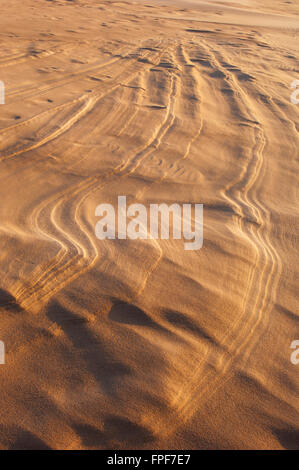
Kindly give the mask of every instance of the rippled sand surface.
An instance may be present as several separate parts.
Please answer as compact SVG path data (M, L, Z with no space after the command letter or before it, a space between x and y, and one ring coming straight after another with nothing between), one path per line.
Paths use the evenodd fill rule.
M298 53L299 9L297 1L172 1L12 0L1 3L0 30L0 78L5 84L5 104L0 106L0 336L5 345L5 365L0 365L0 446L4 449L121 449L125 448L182 449L298 449L298 366L290 361L292 341L298 339L298 105L291 103L291 83L299 77ZM204 245L200 251L184 251L183 240L98 240L95 236L95 207L102 202L116 204L118 195L126 195L131 203L204 203Z

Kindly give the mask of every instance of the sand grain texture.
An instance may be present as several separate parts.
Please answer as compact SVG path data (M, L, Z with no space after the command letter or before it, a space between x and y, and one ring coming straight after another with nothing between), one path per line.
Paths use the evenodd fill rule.
M299 13L298 2L267 1L113 1L13 0L1 3L0 30L0 78L5 84L5 105L0 105L0 338L6 345L6 364L0 366L0 447L4 449L144 449L299 449L298 368L290 362L290 343L299 338L298 315L298 106L290 102L292 80L299 79L298 51ZM129 203L204 203L204 247L199 251L185 251L181 240L96 240L94 207L103 202L116 204L118 195L127 195Z

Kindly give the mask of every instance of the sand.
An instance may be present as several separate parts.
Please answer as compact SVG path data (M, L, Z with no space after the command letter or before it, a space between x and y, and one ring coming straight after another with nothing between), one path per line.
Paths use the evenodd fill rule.
M5 365L0 365L0 448L7 449L299 449L298 366L290 361L292 341L299 339L298 312L298 105L291 103L291 83L299 77L298 54L299 10L298 1L185 1L12 0L1 3L0 28L0 79L5 85L5 104L0 106L0 339L5 345ZM101 203L116 204L118 195L126 195L131 203L204 203L204 242L202 250L184 251L183 240L98 240L95 235L95 207Z

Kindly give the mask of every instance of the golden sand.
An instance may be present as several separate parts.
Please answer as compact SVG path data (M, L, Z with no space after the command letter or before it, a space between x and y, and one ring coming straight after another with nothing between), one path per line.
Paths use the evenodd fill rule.
M298 193L298 104L291 103L291 83L299 78L298 57L299 7L297 1L185 1L12 0L1 3L0 28L0 79L5 85L5 104L0 106L0 339L5 345L5 365L0 365L0 447L4 449L114 449L290 449L299 447L298 422L298 366L290 361L292 341L298 339ZM115 204L119 195L126 195L131 203L204 203L204 247L199 251L184 251L183 240L98 240L95 235L95 207L102 202Z

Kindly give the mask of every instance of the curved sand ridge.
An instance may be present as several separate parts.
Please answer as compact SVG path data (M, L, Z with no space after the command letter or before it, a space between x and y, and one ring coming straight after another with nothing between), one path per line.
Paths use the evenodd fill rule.
M290 360L290 343L298 337L298 315L296 309L296 226L298 219L296 196L298 153L298 106L290 103L291 83L298 76L297 11L293 3L287 12L265 0L260 8L256 2L172 2L151 2L40 2L23 1L21 22L16 16L16 1L5 6L1 26L0 79L5 82L5 105L0 107L1 223L1 338L6 348L6 364L0 368L1 405L6 414L1 417L0 444L6 448L298 448L298 369ZM129 203L204 203L204 247L199 251L185 252L182 240L96 240L94 208L102 202L117 204L117 195L126 195Z

